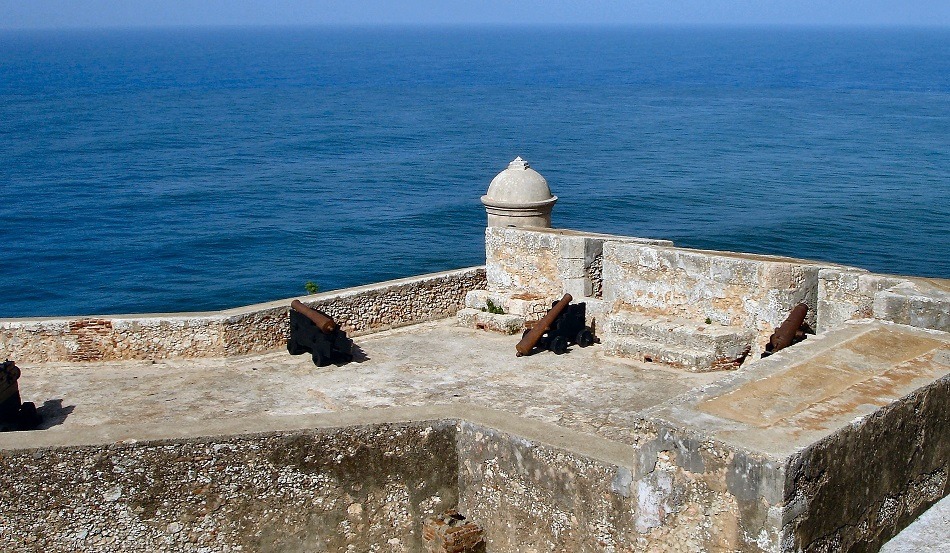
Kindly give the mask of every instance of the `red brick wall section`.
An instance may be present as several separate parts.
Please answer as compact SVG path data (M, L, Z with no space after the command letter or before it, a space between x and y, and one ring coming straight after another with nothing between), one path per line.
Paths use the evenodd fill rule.
M428 519L425 523L423 529L423 540L425 544L427 553L485 553L485 545L482 528L454 510L450 510L442 514Z
M107 319L88 318L70 321L68 334L74 336L78 347L75 351L70 352L69 361L93 361L102 360L106 351L111 351L114 346L113 326L111 321Z

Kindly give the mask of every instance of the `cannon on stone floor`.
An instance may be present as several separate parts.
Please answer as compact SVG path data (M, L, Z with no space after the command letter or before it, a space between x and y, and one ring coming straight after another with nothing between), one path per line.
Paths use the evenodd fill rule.
M582 302L577 304L571 304L573 297L569 294L565 294L561 299L553 303L552 307L545 316L524 332L522 339L516 346L516 356L529 355L535 349L543 350L547 349L559 355L565 353L570 344L575 344L581 347L591 346L596 340L592 328L586 325L586 304Z
M808 310L808 306L802 302L794 308L786 320L774 331L765 347L765 350L760 357L765 358L780 350L802 341L807 337L806 331L809 330L805 321Z
M18 386L18 380L21 374L20 370L13 361L7 360L0 365L0 431L32 430L40 424L41 419L33 402L21 402Z
M291 304L290 317L290 332L287 344L288 352L292 355L299 355L305 353L311 353L314 365L320 367L334 363L347 363L353 360L353 342L332 318L323 312L308 307L298 300L294 300Z

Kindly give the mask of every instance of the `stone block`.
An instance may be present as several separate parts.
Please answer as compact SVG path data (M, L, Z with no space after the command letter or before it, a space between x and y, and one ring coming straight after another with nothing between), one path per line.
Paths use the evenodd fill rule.
M578 259L560 259L557 264L558 272L558 277L561 279L586 278L587 274L586 269L586 264L584 258Z
M563 288L564 292L570 294L577 301L592 295L592 284L590 280L586 278L566 278L563 282Z
M562 236L560 240L560 259L579 259L584 260L586 257L588 238L581 236Z
M513 315L518 315L523 317L527 320L539 320L545 313L553 301L552 297L541 296L523 293L510 296L506 302L506 312Z
M456 315L456 321L458 326L492 331L510 335L520 332L524 329L525 323L525 318L519 315L505 314L496 314L476 309L466 308L459 311Z
M885 320L916 327L950 332L950 292L924 286L911 282L906 282L875 294L873 300L873 314L874 318Z

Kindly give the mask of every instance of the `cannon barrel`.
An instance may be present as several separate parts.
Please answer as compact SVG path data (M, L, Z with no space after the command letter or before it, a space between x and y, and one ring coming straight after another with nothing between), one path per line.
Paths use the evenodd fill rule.
M337 324L331 317L317 310L308 307L298 300L293 300L291 304L291 308L307 317L325 334L329 334L337 329Z
M570 294L565 294L548 312L543 318L538 321L516 346L517 356L527 355L537 344L546 331L547 332L557 318L567 307L573 299Z
M793 343L804 321L808 311L808 306L802 302L794 308L788 317L775 331L770 337L768 350L773 353L787 347Z

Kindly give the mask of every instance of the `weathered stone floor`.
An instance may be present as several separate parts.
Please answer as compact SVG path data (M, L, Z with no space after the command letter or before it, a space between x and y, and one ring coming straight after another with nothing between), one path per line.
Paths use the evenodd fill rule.
M516 338L456 327L447 319L355 339L364 353L351 365L316 368L307 355L293 357L283 351L237 358L103 363L24 365L19 384L23 401L34 401L50 421L42 432L0 434L0 447L27 447L175 436L217 421L246 432L265 431L316 415L370 412L381 409L456 405L462 411L468 406L513 415L512 419L544 423L624 444L637 444L637 423L644 416L657 416L754 449L790 450L834 430L839 423L859 417L917 387L950 372L946 339L894 342L885 328L872 337L878 341L864 349L858 334L816 356L790 355L784 363L777 355L762 363L762 373L690 373L603 356L600 346L577 348L560 357L547 352L517 359L514 354ZM886 551L938 551L950 547L950 501L944 499L888 545ZM770 400L778 390L788 400L783 404ZM664 403L680 395L677 403Z
M283 351L247 357L74 364L58 363L24 366L20 384L23 401L34 401L38 407L51 400L57 403L42 410L61 419L42 433L66 437L105 425L174 428L214 419L242 418L252 432L258 419L380 408L457 404L475 405L632 444L631 427L641 410L723 377L725 373L696 374L603 357L599 345L584 349L575 347L562 357L547 352L517 359L514 352L515 337L456 327L449 321L439 321L356 338L365 358L345 366L314 367L308 355L292 356Z

